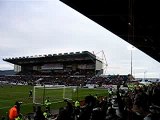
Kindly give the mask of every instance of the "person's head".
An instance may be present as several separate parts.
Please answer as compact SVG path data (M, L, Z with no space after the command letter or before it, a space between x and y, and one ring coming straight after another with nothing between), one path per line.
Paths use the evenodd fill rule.
M35 111L41 111L41 106L37 106L37 110Z
M14 106L17 108L18 112L20 111L20 105L23 103L21 102L16 101Z
M16 101L15 104L15 106L20 107L20 105L23 103L21 102Z
M85 103L93 107L94 105L95 107L96 101L96 100L94 96L86 96L85 99Z

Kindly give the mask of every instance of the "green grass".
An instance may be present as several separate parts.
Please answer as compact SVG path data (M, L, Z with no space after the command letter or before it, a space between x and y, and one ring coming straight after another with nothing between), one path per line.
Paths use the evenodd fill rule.
M0 116L3 116L1 115L5 116L9 109L9 108L13 106L16 101L22 101L23 103L23 105L21 107L22 114L24 114L28 112L31 112L33 104L32 103L32 98L29 98L28 95L28 91L33 88L30 86L15 86L11 87L9 86L5 86L2 88L1 86L0 91Z
M9 109L10 108L13 106L16 101L22 101L23 103L21 106L21 113L24 114L30 113L33 112L33 99L31 98L29 98L29 90L33 89L33 87L31 86L12 86L14 87L7 86L2 87L4 88L0 87L0 117L5 116ZM78 100L82 100L88 95L93 95L93 96L97 94L99 96L106 96L107 94L107 90L97 89L90 89L84 88L86 89L80 89L79 87L78 91L73 92L71 89L66 90L66 96L74 101L78 99ZM45 96L50 97L51 100L52 98L52 102L55 102L51 105L51 109L55 109L56 110L65 105L65 102L60 102L58 101L63 101L63 90L54 90L54 93L52 89L52 91L45 91ZM43 102L42 101L43 92L42 91L37 93L36 92L36 96L38 93L38 97L42 100L39 101Z

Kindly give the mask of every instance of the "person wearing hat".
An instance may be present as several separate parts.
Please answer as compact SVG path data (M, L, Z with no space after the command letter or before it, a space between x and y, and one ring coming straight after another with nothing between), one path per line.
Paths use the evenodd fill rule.
M19 116L20 112L20 103L19 102L15 102L15 105L11 108L9 109L9 113L8 114L9 120L14 120Z

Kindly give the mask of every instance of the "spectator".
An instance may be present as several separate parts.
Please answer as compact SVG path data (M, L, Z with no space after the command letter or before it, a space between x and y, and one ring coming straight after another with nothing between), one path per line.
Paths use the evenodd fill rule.
M45 120L45 115L44 117L43 113L41 109L41 106L38 106L36 111L34 115L34 120Z
M71 103L67 100L65 100L63 101L67 103L67 106L65 107L63 107L59 109L59 113L56 120L74 120L73 111L73 107Z
M90 95L88 96L86 96L85 99L85 105L81 110L78 120L89 120L91 116L93 108L94 108L96 104L96 100L94 96Z
M15 105L11 108L10 109L8 114L9 120L15 120L17 117L18 119L18 117L20 114L20 107L21 103L19 102L15 102Z
M107 112L106 120L120 120L120 119L116 114L116 110L112 108L109 108Z

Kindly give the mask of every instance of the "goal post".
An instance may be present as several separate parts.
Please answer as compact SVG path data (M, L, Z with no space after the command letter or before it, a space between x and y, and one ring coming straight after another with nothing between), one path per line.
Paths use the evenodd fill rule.
M70 87L63 85L45 85L43 86L34 86L33 93L33 103L35 104L39 104L43 105L46 98L50 98L49 99L51 103L56 103L61 102L65 99L72 100L74 91L75 90L74 88L76 87Z

